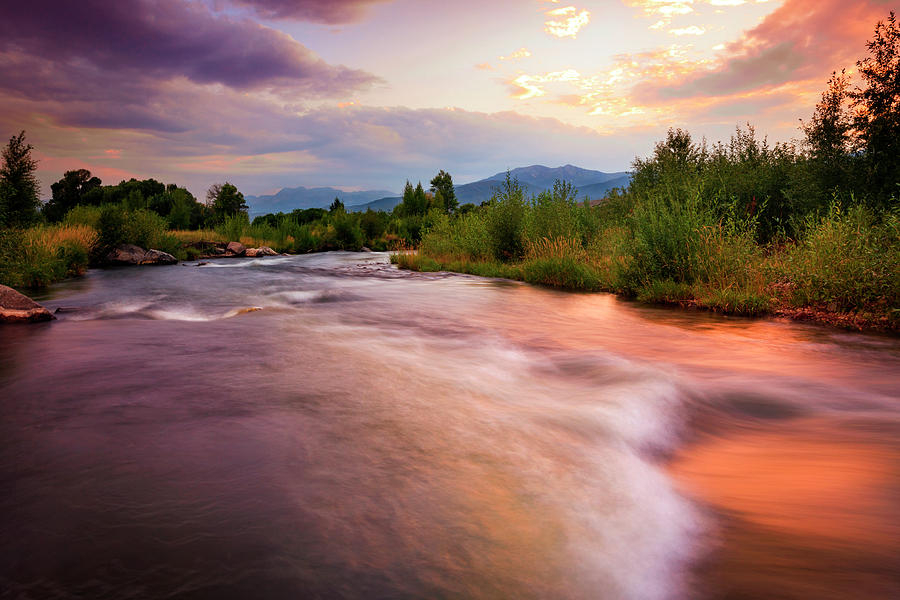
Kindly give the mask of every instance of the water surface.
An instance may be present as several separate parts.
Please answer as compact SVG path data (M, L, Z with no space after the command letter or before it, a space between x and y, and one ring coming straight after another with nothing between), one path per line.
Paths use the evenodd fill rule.
M208 265L106 270L57 285L40 299L51 309L64 308L54 323L0 329L0 597L19 598L887 598L900 596L900 340L770 320L748 320L634 305L605 294L576 294L466 276L399 272L381 254L328 254L212 262Z

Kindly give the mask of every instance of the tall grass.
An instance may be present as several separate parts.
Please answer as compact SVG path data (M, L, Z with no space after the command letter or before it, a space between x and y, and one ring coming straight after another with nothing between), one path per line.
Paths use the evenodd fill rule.
M91 253L97 244L98 238L96 230L86 225L71 225L64 224L53 226L38 226L25 230L7 230L0 232L0 283L14 287L27 288L40 288L67 277L82 274L88 267Z
M778 273L790 292L790 300L794 305L823 307L840 311L887 311L894 322L900 322L900 224L900 217L897 212L884 214L881 219L869 209L858 205L845 211L833 204L827 215L807 220L807 231L800 241L786 250Z

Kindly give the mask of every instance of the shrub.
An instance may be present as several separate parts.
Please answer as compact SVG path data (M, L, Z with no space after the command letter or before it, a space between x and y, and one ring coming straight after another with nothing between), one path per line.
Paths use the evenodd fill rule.
M833 204L828 214L818 219L809 218L806 232L798 243L787 251L783 265L783 276L793 285L793 301L800 306L828 306L841 311L858 310L877 305L895 309L900 306L900 220L896 212L886 214L879 223L873 211L858 205L844 211Z
M523 256L525 247L524 242L524 224L526 207L523 187L507 173L505 182L495 194L490 203L486 208L486 229L492 245L493 256L498 260L507 262L519 259Z

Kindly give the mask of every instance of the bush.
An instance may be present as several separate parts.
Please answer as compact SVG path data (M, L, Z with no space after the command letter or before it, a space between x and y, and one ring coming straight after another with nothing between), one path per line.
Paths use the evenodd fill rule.
M15 287L38 288L70 276L82 274L87 268L91 251L97 240L96 232L90 227L80 226L56 225L58 226L38 226L22 231L0 230L0 283Z
M526 207L523 187L507 173L505 182L495 194L490 203L486 208L486 228L489 239L492 245L492 254L498 260L505 262L517 260L523 256L525 248L524 230Z
M900 222L896 212L885 214L880 222L871 210L857 205L844 212L833 204L828 214L818 219L810 218L807 223L807 230L798 244L790 248L783 263L783 276L793 288L793 301L800 306L829 306L833 309L847 311L882 306L889 310L900 307Z

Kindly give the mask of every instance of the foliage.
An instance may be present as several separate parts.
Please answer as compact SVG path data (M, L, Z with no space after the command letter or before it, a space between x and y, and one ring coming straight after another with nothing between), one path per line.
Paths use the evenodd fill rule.
M455 212L458 206L458 202L453 184L451 175L443 170L440 170L438 174L430 181L431 191L434 195L434 198L440 200L438 208L449 213Z
M835 203L827 214L817 219L810 218L806 235L787 252L780 271L781 278L792 292L792 301L799 306L822 306L841 311L857 311L879 306L893 310L895 319L900 305L900 217L895 211L885 216L879 221L871 209L858 205L844 211Z
M8 144L0 152L0 223L0 227L20 227L29 225L37 219L37 209L40 203L38 196L39 187L35 174L37 162L31 155L34 146L25 142L25 134L24 130L10 138Z
M145 249L157 249L178 256L182 254L181 245L176 237L170 234L166 220L157 214L147 209L130 210L120 205L109 204L101 207L97 220L97 243L94 247L94 259L101 262L110 251L123 244L133 244Z
M488 237L491 243L493 256L498 260L506 262L520 259L524 253L524 230L526 209L525 190L507 171L503 184L496 191L485 211L486 225Z
M232 184L226 182L222 184L215 184L208 189L207 194L207 201L211 214L212 221L216 223L223 223L226 219L237 217L242 215L246 216L248 209L243 194Z
M27 288L40 288L67 277L82 274L88 266L90 253L97 239L96 230L87 226L57 225L55 226L37 226L24 230L0 230L0 283L14 287Z
M853 122L856 131L857 147L861 152L866 176L866 184L874 193L878 206L887 206L887 199L894 199L898 196L900 181L900 28L897 24L895 12L891 11L886 21L879 21L876 26L873 39L866 43L870 56L856 62L857 68L865 84L863 88L857 87L851 95L857 110Z
M71 209L84 204L91 205L98 205L102 200L101 180L97 177L92 176L90 171L85 169L66 171L62 179L51 185L52 198L42 209L45 217L51 222L60 222Z

